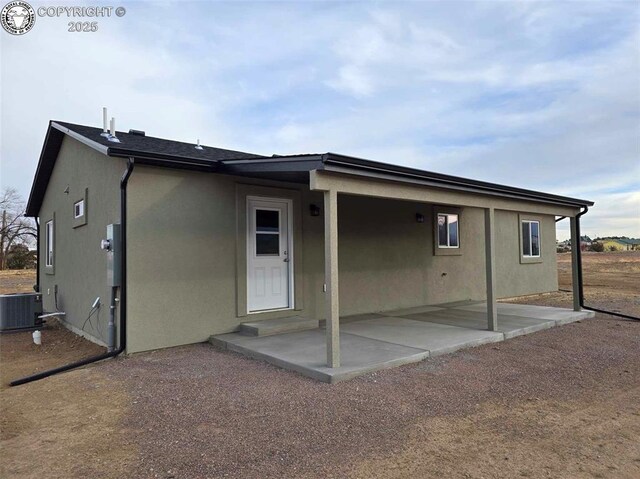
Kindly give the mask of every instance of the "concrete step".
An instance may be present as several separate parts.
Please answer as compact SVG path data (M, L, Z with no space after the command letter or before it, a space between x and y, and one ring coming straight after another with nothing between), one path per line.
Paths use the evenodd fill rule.
M240 333L246 336L267 336L285 333L309 330L318 328L320 324L318 320L304 318L296 316L296 317L282 318L267 320L241 323L240 328Z

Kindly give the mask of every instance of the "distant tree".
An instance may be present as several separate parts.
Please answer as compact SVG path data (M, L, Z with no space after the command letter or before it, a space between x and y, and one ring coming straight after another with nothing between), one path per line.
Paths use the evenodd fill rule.
M7 260L8 254L15 245L23 245L27 247L35 242L37 235L37 231L33 220L24 216L25 204L22 198L16 190L12 188L6 188L0 196L0 271L7 268Z
M616 246L612 245L610 246L609 247L609 251L613 252L618 251L618 248Z
M36 267L35 263L36 259L35 251L30 251L28 247L24 244L16 244L11 247L6 256L7 269L31 269Z
M590 250L596 252L603 252L604 250L604 246L602 243L593 241L590 246Z

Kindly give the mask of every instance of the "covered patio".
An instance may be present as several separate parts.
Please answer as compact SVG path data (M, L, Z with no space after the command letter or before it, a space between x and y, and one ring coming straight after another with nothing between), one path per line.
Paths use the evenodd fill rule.
M579 300L579 216L590 202L405 168L331 154L305 157L277 157L254 162L239 160L228 164L231 173L308 184L310 202L322 201L323 208L311 203L312 216L321 216L324 224L310 235L313 255L323 246L323 284L313 283L308 296L320 299L320 308L301 314L302 308L287 312L273 311L283 317L255 317L251 327L268 329L269 333L252 337L239 332L213 336L210 342L329 383L467 348L499 341L594 316L592 312L582 311ZM573 276L573 309L498 303L498 299L556 290L555 221L568 217L571 225ZM446 217L444 238L440 236L440 217ZM455 223L455 241L451 242L449 220ZM408 226L423 223L423 229Z
M461 302L344 317L340 318L339 340L341 344L341 362L339 366L327 367L326 329L322 326L301 331L271 334L278 320L262 321L261 325L269 335L263 336L247 336L240 333L226 334L212 337L210 341L217 346L297 372L317 380L333 383L345 380L375 371L421 361L427 358L449 353L462 349L492 343L592 317L595 313L587 311L576 312L568 309L505 303L497 303L498 328L494 331L487 330L487 302L461 301Z

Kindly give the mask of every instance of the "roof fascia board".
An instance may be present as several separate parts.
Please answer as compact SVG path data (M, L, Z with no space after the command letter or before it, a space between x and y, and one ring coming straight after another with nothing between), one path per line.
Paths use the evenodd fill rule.
M365 175L337 173L333 171L323 170L315 170L310 173L310 190L315 191L321 191L334 190L340 194L356 195L398 200L405 200L423 203L476 208L492 208L500 210L523 212L535 214L575 216L581 209L576 206L561 205L545 203L522 198L513 198L487 194L476 191L469 192L447 188L440 185L435 189L418 182L388 181L384 178L379 178Z
M31 189L25 212L25 215L31 217L37 217L41 206L42 198L36 200L36 196L40 190L38 181L41 177L43 169L45 165L45 157L48 153L49 146L53 140L52 136L54 133L52 130L50 122L41 151L41 152ZM58 147L62 143L63 133L59 132L55 141L59 143ZM38 207L38 211L34 211L34 202L37 201L41 204Z
M223 162L223 167L222 171L232 173L267 173L290 172L307 172L316 169L321 169L323 165L319 158L307 159L292 158L285 161L273 161L265 162L259 161L235 162Z
M220 160L195 158L187 156L168 155L152 153L141 151L131 150L115 147L109 147L108 156L127 158L133 157L140 160L145 159L161 161L169 161L177 164L178 163L211 167L218 164Z
M220 162L216 160L209 160L193 159L185 157L175 157L167 155L150 155L134 151L124 150L114 150L109 148L109 156L123 158L135 158L136 163L151 166L161 166L173 168L198 169L202 171L217 171ZM180 158L185 158L184 160Z
M425 185L499 196L571 206L592 206L594 202L573 198L565 197L501 185L442 175L430 175L419 170L391 165L354 158L355 162L350 162L351 158L333 154L329 154L325 160L324 170L352 174L356 171L365 170L369 176L386 179L392 181L399 181L398 176L404 181ZM345 158L345 160L336 159L336 157ZM327 166L325 165L340 165L338 166Z
M398 181L411 184L459 191L467 193L480 194L490 196L496 196L505 198L558 205L564 206L577 207L582 204L562 202L545 199L536 198L493 190L485 190L462 185L446 184L436 181L417 178L404 177L400 178L396 175L369 171L360 171L354 168L331 166L325 165L323 170L329 172L352 175L389 181L398 182Z
M51 122L51 126L56 129L66 134L72 138L86 145L103 154L108 155L109 153L109 147L102 145L79 134L55 122Z
M231 165L249 163L274 163L312 161L321 161L324 155L313 154L311 155L300 155L282 156L278 156L259 158L249 158L226 160L219 160L226 165Z

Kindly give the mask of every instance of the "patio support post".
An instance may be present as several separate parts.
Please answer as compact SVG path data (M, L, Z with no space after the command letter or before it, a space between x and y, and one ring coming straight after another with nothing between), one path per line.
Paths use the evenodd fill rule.
M326 339L327 367L336 368L340 366L339 324L339 295L338 272L338 215L337 192L334 190L324 191L325 249L325 284L326 288L325 297Z
M498 331L497 318L496 286L495 275L496 271L495 262L495 213L493 208L486 208L484 211L485 227L485 252L486 274L486 295L487 309L488 331Z
M579 280L578 248L580 248L581 244L580 238L578 237L577 226L577 221L576 217L570 217L571 243L572 278L572 285L573 307L574 311L581 311L579 288L580 281Z

